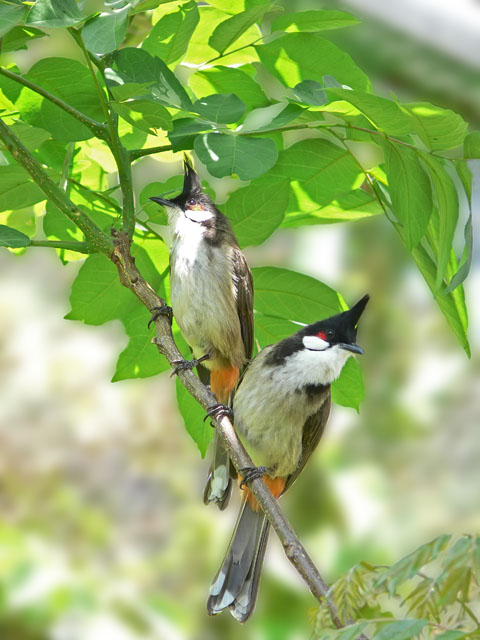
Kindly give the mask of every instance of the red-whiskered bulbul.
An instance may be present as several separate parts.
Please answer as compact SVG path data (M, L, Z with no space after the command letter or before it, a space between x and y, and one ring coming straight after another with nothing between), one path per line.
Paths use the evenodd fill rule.
M180 362L175 370L197 367L200 363L209 370L210 386L221 407L229 403L241 371L252 355L253 341L253 284L250 270L239 246L229 221L216 207L202 188L201 181L185 156L184 167L184 181L182 193L173 199L154 197L149 199L166 207L170 227L173 233L170 261L171 298L173 313L184 337L193 351L194 360ZM204 496L205 503L215 501L221 509L226 506L231 488L231 466L228 456L215 435L214 457ZM216 406L210 412L215 413Z
M235 429L256 467L240 471L243 478L240 488L256 477L262 476L276 499L294 482L321 438L328 419L331 401L330 385L339 375L351 353L363 354L363 350L356 344L357 323L369 299L367 294L352 309L302 328L293 335L260 351L246 369L235 392L233 403ZM262 564L269 532L269 523L250 490L246 488L243 502L224 561L211 586L207 604L208 614L214 615L229 607L233 616L242 623L250 616L254 608Z

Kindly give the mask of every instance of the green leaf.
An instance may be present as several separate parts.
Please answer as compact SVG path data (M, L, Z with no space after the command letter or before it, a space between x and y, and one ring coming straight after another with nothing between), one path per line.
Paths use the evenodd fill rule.
M442 285L452 249L452 245L459 214L459 205L457 192L452 180L446 171L441 161L433 156L425 154L423 159L429 170L430 179L431 178L438 211L438 244L437 267L437 274L435 286L435 290L438 291Z
M464 157L470 159L476 159L480 158L480 132L473 132L468 134L465 138L464 143Z
M421 546L385 571L377 581L375 587L378 588L387 583L390 595L396 593L398 588L402 583L416 575L425 565L435 560L439 553L445 549L452 536L444 534Z
M386 170L393 207L398 220L403 226L407 248L411 251L419 242L425 233L432 213L432 196L430 182L427 175L421 165L415 152L407 147L385 141L383 145L385 154Z
M473 257L473 240L472 217L472 212L470 214L464 229L465 247L459 265L458 269L443 293L449 294L465 280L470 270Z
M212 6L199 6L200 21L191 39L184 61L196 65L200 65L218 57L218 53L210 44L210 38L217 25L223 22L230 12L231 4L229 1L229 8L225 11L220 10ZM240 64L258 59L253 48L247 47L230 54L226 54L226 57L222 56L224 64ZM235 49L245 46L258 39L259 35L258 28L252 25L240 36L235 44Z
M316 224L327 224L346 221L353 221L381 214L383 211L376 198L361 189L355 190L340 196L327 205L320 208L299 186L297 181L291 183L291 197L287 212L281 226L287 228Z
M468 637L468 635L471 635L466 632L464 632L457 630L450 630L435 636L435 640L458 640L465 637Z
M153 80L149 82L141 83L129 82L109 87L114 99L120 102L133 98L137 98L148 94L150 87L154 84Z
M216 93L226 94L233 93L244 103L252 109L265 106L270 103L261 88L250 75L240 68L218 66L208 69L199 70L190 76L189 83L196 95L203 97L211 94L213 89Z
M282 222L289 197L289 187L287 181L273 181L265 176L248 185L233 192L222 209L232 223L235 234L241 247L260 244L269 237Z
M114 57L114 69L109 70L106 74L107 81L109 85L117 86L126 83L152 83L147 94L153 99L166 105L188 110L191 108L191 102L183 87L172 72L163 61L156 57L151 56L146 50L128 47L115 52Z
M25 247L29 245L31 241L29 237L23 233L15 229L5 225L0 224L0 247L16 248Z
M237 135L232 135L216 133L207 133L199 136L195 139L194 148L199 158L206 166L211 175L219 178L235 174L242 180L248 180L255 179L270 169L276 162L278 154L274 141L267 139L242 137Z
M356 66L351 57L331 42L316 34L304 33L289 33L265 45L259 45L255 46L261 61L270 72L287 86L294 86L305 80L315 80L320 81L324 75L333 75L340 83L348 85L355 89L364 90L369 90L369 79L360 68Z
M381 631L374 636L374 640L409 640L418 636L424 627L429 624L428 620L407 619L386 624L381 630Z
M255 5L242 12L228 18L217 26L214 30L208 42L210 46L222 55L244 32L261 19L265 13L271 9L271 3L265 3L267 4Z
M128 27L128 20L129 4L122 9L116 10L111 13L102 13L97 16L86 24L82 31L82 38L87 49L93 53L98 54L104 54L109 53L119 47L125 37Z
M254 303L255 310L265 315L302 323L309 324L343 311L339 295L333 289L313 278L290 270L273 267L257 267L252 269L252 273L254 281L255 298Z
M281 103L281 102L263 108L254 110L248 114L242 126L242 132L265 132L279 128L299 117L305 110L300 106L295 104Z
M28 173L20 165L5 165L0 167L0 211L14 209L18 209L32 205L45 199L45 196L38 186L32 181Z
M214 431L207 419L204 423L205 411L201 406L186 390L181 381L177 378L176 383L177 403L187 431L199 448L202 458L204 458L209 444L213 436Z
M21 4L19 5L11 4L13 5L0 5L0 38L9 32L16 25L23 21L24 16L26 13L26 6Z
M64 58L44 58L35 64L25 76L29 80L41 86L91 118L103 121L104 115L98 100L98 95L93 81L87 68L76 60ZM23 118L30 124L47 130L55 139L65 141L76 141L90 139L93 135L92 131L82 124L78 120L43 97L24 87L16 104Z
M360 185L362 171L348 150L340 147L326 140L317 138L304 140L293 145L279 154L279 159L271 173L274 177L298 181L298 193L305 192L316 205L326 205L338 196Z
M172 145L172 149L175 153L181 150L192 149L198 133L208 131L212 129L211 123L194 118L180 118L173 121L172 131L168 132L168 137Z
M111 103L112 108L125 120L134 126L148 133L157 134L157 129L164 130L170 130L172 127L172 119L170 114L166 108L157 103L146 100L132 100L126 103Z
M351 407L359 412L359 407L365 396L365 392L361 368L355 358L350 357L344 366L338 379L332 383L331 387L332 401L339 405L347 407Z
M256 311L254 316L255 326L255 340L259 345L260 349L266 346L277 342L291 335L299 330L299 325L284 319L263 314Z
M302 103L313 105L324 105L328 100L324 87L319 83L313 80L304 80L296 85L293 90L295 94Z
M343 11L329 10L312 10L300 12L284 14L274 20L271 26L271 31L298 32L313 32L343 28L360 23L355 17L348 13Z
M390 134L399 136L407 134L411 132L413 128L410 118L404 113L396 103L385 98L368 93L359 91L354 91L338 88L330 88L325 91L329 98L337 99L341 101L346 101L351 104L373 124L375 128ZM335 103L325 109L334 112ZM338 113L342 113L340 108Z
M234 94L214 94L200 99L195 102L192 107L192 111L197 113L204 118L222 124L232 123L238 121L244 115L247 106Z
M156 23L148 36L142 44L142 48L149 52L152 56L157 56L163 60L166 64L173 64L182 58L186 52L190 41L199 21L199 14L196 2L192 0L180 6L177 11L165 15Z
M45 214L43 218L43 230L47 239L50 240L73 241L85 241L84 236L80 229L55 206L51 202L47 201ZM68 251L62 249L57 251L60 258L64 263L70 260L77 260L82 257L81 253Z
M161 225L168 225L168 217L164 208L148 199L153 196L172 197L182 191L183 183L183 176L177 175L170 178L165 183L156 182L150 183L144 187L139 196L139 201L143 211L148 217L149 222Z
M138 305L126 316L122 318L129 341L128 345L120 354L116 366L115 372L112 378L112 382L134 378L143 378L156 375L170 368L168 361L160 355L157 348L152 342L154 332L152 328L148 329L147 327L151 314L143 305Z
M17 26L10 31L2 38L1 49L2 53L23 49L27 49L26 44L35 39L41 38L47 35L47 34L40 30L33 27L23 26ZM0 26L1 24L1 12L0 14ZM0 13L2 9L0 6Z
M461 284L444 296L441 292L435 295L435 287L437 267L424 247L419 245L412 250L412 256L432 292L438 305L468 356L470 356L470 349L467 336L468 319L463 288ZM456 268L456 260L453 254L451 258L453 268Z
M74 0L37 0L30 11L26 23L32 25L51 28L71 26L83 20L77 4Z
M411 117L415 127L416 132L420 138L430 150L448 149L460 146L463 142L466 134L468 126L461 116L451 110L442 108L432 104L424 102L412 103L401 105L407 110Z

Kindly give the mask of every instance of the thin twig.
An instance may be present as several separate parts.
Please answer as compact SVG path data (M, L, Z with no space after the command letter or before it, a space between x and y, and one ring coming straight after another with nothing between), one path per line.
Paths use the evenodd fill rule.
M78 120L92 131L97 138L105 139L107 129L105 125L91 118L85 114L79 111L53 94L25 78L0 66L0 74L30 89L48 100Z
M159 146L142 149L135 149L129 151L130 160L133 161L137 159L145 156L172 150L174 146L170 145L162 145L164 146Z
M341 628L345 625L340 618L336 608L329 595L329 587L322 577L268 488L263 479L259 478L252 481L249 487L255 496L266 516L276 532L284 548L287 557L304 580L311 592L318 601L326 600L331 619L335 627ZM133 292L150 311L166 304L144 279L135 264L130 252L130 239L123 233L113 230L115 248L112 258L117 267L121 283ZM212 420L236 469L252 467L253 463L237 436L228 417ZM154 341L159 351L172 365L183 357L173 339L170 323L165 316L161 316L155 321L156 335ZM206 410L217 402L213 393L206 388L191 370L182 370L177 374L187 390ZM362 633L359 638L368 640Z
M87 242L66 241L46 240L32 240L28 246L29 247L42 247L62 249L73 251L85 254L90 254L94 252Z

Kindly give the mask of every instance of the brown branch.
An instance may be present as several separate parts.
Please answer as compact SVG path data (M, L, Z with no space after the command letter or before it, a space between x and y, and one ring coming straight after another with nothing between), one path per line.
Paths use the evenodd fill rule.
M278 503L263 480L259 478L252 481L249 486L279 538L284 548L287 557L307 584L311 592L318 601L326 600L331 619L335 627L341 628L352 621L342 622L335 606L330 598L330 588L321 575L280 508ZM149 310L165 305L165 301L161 299L141 275L130 252L130 240L126 234L112 229L115 247L112 258L117 267L122 285L130 289ZM218 420L212 419L236 469L255 466L235 433L232 423L226 416ZM156 333L154 340L160 353L167 358L170 364L183 358L173 339L170 322L164 315L155 321ZM187 390L200 404L205 410L217 403L215 396L201 382L191 370L182 370L177 374ZM365 635L361 634L357 638L368 640Z

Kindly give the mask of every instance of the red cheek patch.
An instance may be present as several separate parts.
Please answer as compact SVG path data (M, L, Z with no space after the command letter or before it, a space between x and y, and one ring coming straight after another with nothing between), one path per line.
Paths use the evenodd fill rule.
M326 335L325 332L321 331L316 334L316 336L325 341L327 341Z

